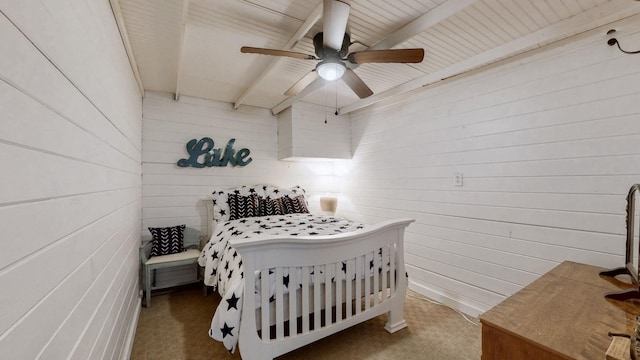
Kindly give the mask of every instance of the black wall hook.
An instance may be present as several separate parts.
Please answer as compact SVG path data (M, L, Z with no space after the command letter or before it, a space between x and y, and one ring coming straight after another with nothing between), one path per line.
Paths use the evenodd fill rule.
M614 37L615 38L610 38L607 42L608 45L610 46L617 45L617 46L621 52L628 54L636 54L640 53L640 50L636 51L627 51L621 48L620 44L616 38ZM617 31L614 29L612 29L607 32L607 35L611 35L615 33Z

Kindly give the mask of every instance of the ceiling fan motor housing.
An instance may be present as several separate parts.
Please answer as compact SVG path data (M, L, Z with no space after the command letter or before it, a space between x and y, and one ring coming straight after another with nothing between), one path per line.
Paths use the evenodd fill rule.
M323 32L319 32L314 36L313 41L316 56L321 59L326 60L332 61L334 59L338 61L345 58L348 54L350 43L350 37L346 32L344 35L341 49L338 51L337 49L325 48L323 44Z

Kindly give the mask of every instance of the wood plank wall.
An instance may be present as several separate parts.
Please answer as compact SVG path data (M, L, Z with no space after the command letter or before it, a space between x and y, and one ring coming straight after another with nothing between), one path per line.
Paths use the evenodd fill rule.
M266 109L242 107L234 111L231 104L184 96L176 102L169 93L147 92L144 100L143 123L143 237L149 236L147 227L184 224L202 231L206 230L206 209L202 199L209 198L214 189L265 183L288 187L298 185L305 187L309 196L310 205L315 209L318 205L317 194L322 185L318 176L331 170L332 161L278 161L277 119ZM177 160L189 157L185 146L190 139L213 138L216 148L225 146L230 139L236 138L234 149L249 148L252 162L243 167L237 166L195 168L177 166Z
M303 161L278 161L278 131L277 118L271 115L270 110L243 106L234 111L231 104L184 96L175 102L171 94L147 92L143 104L143 221L142 238L150 238L147 227L168 226L183 224L198 229L204 233L206 229L206 210L203 200L210 197L213 190L223 188L264 183L288 187L301 184L306 190L311 211L319 211L319 196L326 187L325 181L331 177L336 161L307 160ZM213 139L216 147L224 147L230 138L236 138L234 149L249 148L252 162L243 167L225 167L185 168L176 166L177 160L189 157L185 147L188 140L209 137ZM186 267L175 271L158 270L156 280L158 285L171 283L193 275L193 269ZM317 119L323 123L325 119Z
M0 260L0 344L0 357L16 359L114 359L127 357L139 308L138 253L141 217L141 126L142 97L134 78L108 1L4 1L0 13L0 201L0 222L2 228Z
M278 114L278 155L280 159L292 159L305 160L305 158L346 159L351 159L351 127L349 115L336 115L321 105L304 102L299 102Z
M617 28L619 41L630 50L640 49L640 17L636 16L475 72L427 87L395 104L381 104L352 115L354 154L351 170L346 176L342 212L352 218L372 222L388 217L411 217L418 220L408 228L406 249L411 288L474 315L484 312L564 260L571 260L606 267L622 266L624 262L626 192L640 179L640 55L626 55L606 44L608 28ZM463 186L454 186L455 173L463 174Z

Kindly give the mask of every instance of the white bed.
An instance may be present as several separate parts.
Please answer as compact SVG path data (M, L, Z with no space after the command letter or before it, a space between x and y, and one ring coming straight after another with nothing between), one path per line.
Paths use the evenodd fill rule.
M216 287L223 298L212 321L210 335L223 342L232 353L238 344L243 359L271 359L339 331L384 313L388 313L387 331L394 332L407 326L402 316L407 284L403 253L404 230L414 220L405 218L372 225L362 225L327 216L313 216L297 206L288 208L294 213L245 217L249 199L275 199L283 197L291 203L292 198L304 199L304 190L298 187L285 189L260 184L214 192L215 205L212 199L205 200L208 210L211 241L204 247L199 264L205 268L205 284ZM238 207L237 198L243 198L247 201L239 205L242 209L239 213L232 208ZM253 215L261 215L257 208L247 212ZM256 296L243 296L253 290ZM230 208L227 196L232 199ZM229 212L235 212L229 220ZM337 235L336 231L348 231ZM271 325L263 328L262 323Z

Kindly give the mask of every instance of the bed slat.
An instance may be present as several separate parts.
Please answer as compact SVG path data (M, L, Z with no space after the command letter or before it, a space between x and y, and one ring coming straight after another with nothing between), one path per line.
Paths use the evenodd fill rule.
M398 276L396 269L396 249L395 244L391 244L390 247L390 252L391 250L390 257L390 274L389 279L390 277L390 282L389 286L390 288L390 292L392 295L396 292L395 286L395 282L397 274Z
M378 249L373 255L373 263L374 265L372 269L373 275L373 305L375 306L379 304L379 273L378 269L380 268L380 258L378 252L382 249Z
M335 294L336 314L336 322L342 321L342 299L343 277L343 263L339 261L336 265L336 274L335 278L336 290Z
M325 291L325 307L324 305L325 313L325 326L329 326L331 323L331 308L332 288L331 275L333 269L335 269L335 264L325 264L324 282L325 286L324 285Z
M365 311L369 309L371 305L370 297L371 291L371 270L372 272L371 265L370 266L372 260L373 262L373 257L371 257L371 253L368 253L365 259L364 269L365 273L365 292L363 296L364 296L365 302Z
M283 270L280 266L275 269L275 302L276 324L276 339L280 340L280 339L284 338L284 324L283 293Z
M346 311L345 318L348 319L352 316L352 302L353 296L352 291L353 283L351 279L353 279L353 264L356 259L348 259L346 262L346 268L345 283L346 287L345 291L346 305L345 309Z
M387 298L388 294L386 290L387 288L387 279L388 269L387 260L389 255L389 251L387 246L383 246L382 248L382 252L381 267L382 271L380 272L382 284L381 285L382 294L381 295L382 297L381 302L385 302Z
M289 281L288 287L289 301L288 305L289 309L289 332L290 336L296 336L298 332L297 321L297 299L298 279L298 275L302 269L293 267L288 267Z
M302 314L301 312L302 320L302 332L305 334L309 332L309 325L310 303L309 305L310 297L309 291L310 283L310 277L309 272L310 274L309 267L304 266L302 269Z
M321 322L321 297L320 299L321 291L321 286L322 278L320 272L321 266L314 266L313 274L314 294L314 318L313 329L319 329Z
M362 256L358 256L356 259L356 265L355 269L356 275L355 281L356 289L356 293L355 300L356 312L355 310L356 315L360 314L362 309L361 299L363 295L362 291L363 291L362 287L363 271L363 259L366 263L366 257ZM366 279L364 279L365 283L366 283Z
M261 272L261 290L260 294L261 302L261 319L262 341L268 341L270 337L269 325L270 321L269 310L269 293L268 276L269 270L264 268ZM247 294L250 296L252 294Z

